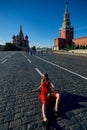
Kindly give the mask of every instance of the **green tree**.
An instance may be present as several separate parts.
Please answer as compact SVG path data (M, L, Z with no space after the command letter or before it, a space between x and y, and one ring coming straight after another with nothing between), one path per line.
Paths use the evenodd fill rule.
M32 48L33 51L36 51L36 47L34 45Z
M14 51L15 49L15 45L11 43L5 43L4 50L7 51Z

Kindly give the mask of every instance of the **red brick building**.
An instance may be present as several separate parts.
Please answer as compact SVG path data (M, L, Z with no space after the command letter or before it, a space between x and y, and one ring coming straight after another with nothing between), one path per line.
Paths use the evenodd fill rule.
M86 37L82 37L74 39L72 39L73 43L75 43L76 46L87 46L87 35Z
M64 49L66 46L67 45L75 44L77 47L78 45L81 46L85 45L86 47L87 44L87 37L85 37L74 39L74 29L71 25L70 19L70 15L68 9L68 5L66 2L66 9L65 7L64 17L63 21L62 26L60 29L60 37L59 38L55 38L54 41L54 50Z

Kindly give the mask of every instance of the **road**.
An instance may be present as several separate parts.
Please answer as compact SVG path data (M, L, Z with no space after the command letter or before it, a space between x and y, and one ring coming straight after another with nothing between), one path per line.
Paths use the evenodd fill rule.
M39 55L31 55L27 54L24 52L0 52L0 130L42 130L41 104L38 99L38 93L36 93L32 92L32 90L40 85L40 79L42 74L44 73L48 73L51 81L61 96L60 101L58 115L55 119L55 126L52 126L55 128L59 130L86 130L87 128L87 57L81 56L70 55L56 54L51 53L47 54Z

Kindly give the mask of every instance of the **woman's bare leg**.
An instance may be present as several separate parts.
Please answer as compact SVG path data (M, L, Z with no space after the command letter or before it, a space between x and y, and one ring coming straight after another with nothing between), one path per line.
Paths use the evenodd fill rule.
M55 107L55 111L58 111L58 107L60 99L60 94L58 93L56 93L56 100Z
M42 104L42 112L43 120L46 121L47 121L47 118L45 112L45 104Z

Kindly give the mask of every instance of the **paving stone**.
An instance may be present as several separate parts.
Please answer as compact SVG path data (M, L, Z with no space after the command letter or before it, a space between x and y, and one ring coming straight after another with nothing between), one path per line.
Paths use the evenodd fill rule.
M27 125L27 130L33 130L38 127L38 124L34 123L30 123L28 124Z
M84 119L81 123L82 127L83 125L84 130L87 130L87 118L85 121Z
M85 129L81 126L82 125L78 123L70 127L70 130L83 130Z
M3 117L0 117L0 124L3 124L4 122L4 121Z
M81 113L80 112L79 117L84 120L87 119L87 113L85 112Z
M4 123L7 122L9 122L13 120L13 117L10 115L6 115L4 118Z
M14 120L19 119L22 117L22 113L16 113L14 116Z
M75 121L71 119L69 120L65 120L67 119L63 120L64 125L66 126L70 126L75 124Z
M9 127L9 123L3 123L5 124L0 124L0 130L8 130Z
M62 121L57 121L57 124L61 126L63 129L65 127L64 122L65 121L60 120Z
M26 130L28 129L23 129L23 126L18 126L12 129L13 130Z
M22 120L23 124L27 123L31 123L31 122L35 121L35 117L31 116L27 117L22 118Z
M13 128L19 126L21 126L21 120L19 118L18 120L14 120L10 122L9 128Z
M74 115L73 111L70 111L65 114L70 118L72 118L73 115L74 117Z

